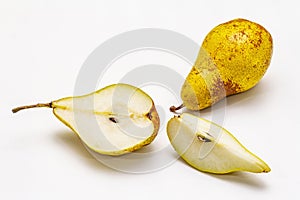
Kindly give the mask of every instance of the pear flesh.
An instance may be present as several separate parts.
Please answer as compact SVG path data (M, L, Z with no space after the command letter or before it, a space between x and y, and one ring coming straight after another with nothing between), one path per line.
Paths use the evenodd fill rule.
M102 154L111 155L119 155L134 151L152 142L158 133L160 120L151 97L140 89L130 85L121 83L108 86L93 93L84 96L70 97L60 99L47 104L38 104L31 106L25 106L14 109L13 112L33 107L48 107L53 108L54 115L67 126L72 129L87 146L94 151Z
M218 125L204 119L185 113L169 120L167 127L167 132L170 142L177 153L189 164L198 170L211 173L222 174L238 171L245 171L257 173L271 171L267 164L240 144L236 138L226 130Z

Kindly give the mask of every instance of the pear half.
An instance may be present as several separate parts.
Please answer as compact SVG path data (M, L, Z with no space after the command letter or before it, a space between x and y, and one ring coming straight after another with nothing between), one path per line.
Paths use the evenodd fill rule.
M248 150L231 134L226 130L220 126L207 120L185 113L179 116L174 116L174 118L170 119L167 126L167 133L170 141L173 147L180 156L189 164L198 170L211 173L222 174L238 171L245 171L257 173L270 171L270 169L266 163Z
M102 154L113 155L119 155L134 151L152 142L158 133L160 122L155 106L151 97L140 89L130 85L121 83L108 86L95 92L82 96L70 97L64 98L44 104L39 104L27 106L23 106L13 109L14 113L27 108L44 107L52 108L55 116L67 126L72 129L87 146L94 151Z

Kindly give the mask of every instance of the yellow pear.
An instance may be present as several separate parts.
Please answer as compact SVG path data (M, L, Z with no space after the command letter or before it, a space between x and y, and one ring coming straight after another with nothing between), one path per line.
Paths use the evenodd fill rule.
M184 106L192 110L200 110L210 106L227 96L246 91L256 85L264 75L271 61L273 44L271 34L265 28L258 24L244 19L236 19L219 25L214 28L208 33L203 42L199 52L198 57L183 86L181 92L181 96ZM170 110L176 110L174 108Z

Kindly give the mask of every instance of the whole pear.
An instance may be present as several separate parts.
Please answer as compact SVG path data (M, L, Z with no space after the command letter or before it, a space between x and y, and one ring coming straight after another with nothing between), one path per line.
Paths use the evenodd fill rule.
M234 20L221 24L212 29L205 38L200 49L197 59L184 84L181 91L181 97L183 101L183 105L189 109L194 110L200 110L210 106L227 96L246 91L253 87L258 83L265 73L271 61L273 45L271 34L265 28L258 24L244 19L234 19Z

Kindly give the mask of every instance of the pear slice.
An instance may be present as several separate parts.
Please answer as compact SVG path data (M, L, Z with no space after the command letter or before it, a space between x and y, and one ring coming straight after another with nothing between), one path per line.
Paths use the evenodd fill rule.
M24 109L39 107L47 107L52 108L55 116L67 126L72 129L87 146L94 151L102 154L113 155L119 155L134 151L152 142L158 133L160 121L152 99L142 90L130 85L120 83L108 86L93 93L82 96L64 98L44 104L39 104L19 107L12 110L14 113Z
M270 169L266 163L248 150L231 134L226 130L220 126L207 120L185 113L170 119L167 126L167 133L170 141L173 147L180 156L189 164L198 170L211 173L222 174L238 171L245 171L257 173L270 171Z

